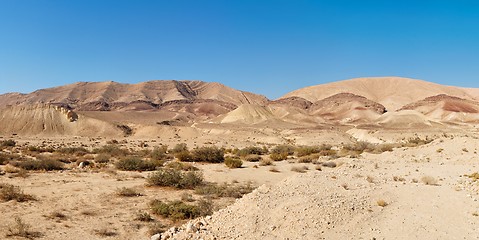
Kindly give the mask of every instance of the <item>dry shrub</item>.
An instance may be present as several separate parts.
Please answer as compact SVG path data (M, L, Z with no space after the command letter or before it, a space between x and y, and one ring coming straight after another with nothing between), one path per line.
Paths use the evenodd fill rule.
M334 168L338 166L338 164L332 161L327 161L329 162L325 162L321 164L324 168L325 167Z
M65 169L63 163L55 159L47 158L43 158L45 159L33 160L27 160L19 162L15 162L11 164L15 166L21 168L25 170L41 170L50 171L57 170L61 170Z
M67 218L67 216L63 213L59 211L56 211L52 212L46 217L50 219L55 219L59 221L64 220L68 219Z
M199 162L220 163L224 161L224 150L219 148L215 146L210 146L212 147L202 147L194 149L191 153L193 161Z
M111 155L104 153L100 153L102 154L98 154L95 158L95 162L98 163L108 163L110 161L111 157Z
M101 228L103 229L99 229L94 231L96 235L98 235L102 237L110 237L117 236L118 234L118 233L107 228Z
M109 145L102 146L101 148L95 149L94 148L93 153L102 154L100 153L109 154L110 156L117 157L123 157L129 155L130 153L127 149L123 149L118 146L113 144L109 144Z
M12 147L16 146L16 141L11 139L6 140L0 141L0 146L3 147Z
M139 221L146 222L150 222L154 221L154 220L149 213L145 212L139 212L136 216L134 220Z
M426 185L430 185L437 186L438 184L437 180L434 177L430 176L423 176L421 179L422 182Z
M140 158L134 157L127 157L121 159L115 163L116 168L120 170L129 171L152 171L156 169L157 167L161 167L163 163L161 161L153 160L145 160Z
M287 153L272 153L269 155L271 160L276 161L282 161L287 159L288 155Z
M164 160L170 157L168 155L167 153L168 147L165 145L159 147L155 147L153 151L149 154L151 159L158 160Z
M185 219L192 219L197 217L204 216L208 215L212 213L213 205L212 200L200 200L197 205L188 204L178 200L169 202L164 202L160 200L154 200L150 202L151 211L155 214L162 216L166 218L169 218L175 221Z
M178 170L174 169L161 169L149 175L147 179L147 185L151 186L172 187L182 189L191 189L202 184L204 180L201 172L195 171L191 171L184 173Z
M278 145L270 151L270 158L275 161L281 161L287 159L288 156L294 154L295 147L288 145Z
M263 158L259 155L251 154L253 155L248 155L243 158L245 161L252 162L258 162L262 160Z
M273 165L273 161L270 159L264 159L260 160L259 164L260 166L264 166Z
M237 151L236 154L237 156L241 157L245 157L249 155L262 155L267 153L267 149L253 146L249 146L251 147L246 147Z
M197 171L198 169L198 168L188 163L185 163L177 161L171 161L167 163L166 162L165 167L168 168L185 171Z
M227 167L230 168L239 168L241 167L243 163L241 159L237 158L229 157L227 157L224 162Z
M133 197L144 196L140 192L133 188L128 188L124 187L116 190L116 195L123 197Z
M178 143L180 144L176 144L174 148L169 151L171 153L178 153L188 151L188 148L186 143Z
M35 199L32 195L26 194L19 188L21 187L15 186L10 184L0 183L0 200L7 202L6 201L14 200L18 202L23 202L31 200L35 200Z
M56 150L56 152L64 154L74 155L78 156L82 156L91 152L89 151L83 147L68 147L66 148L61 148Z
M292 168L291 166L291 171L302 173L304 173L308 170L310 169L306 166L293 166Z
M163 224L159 222L155 222L150 225L149 224L148 230L148 234L151 236L160 233L162 233L167 230L166 226Z
M7 237L20 237L28 239L32 239L39 238L43 236L40 232L32 231L30 225L24 222L21 218L17 217L15 219L15 223L7 228Z

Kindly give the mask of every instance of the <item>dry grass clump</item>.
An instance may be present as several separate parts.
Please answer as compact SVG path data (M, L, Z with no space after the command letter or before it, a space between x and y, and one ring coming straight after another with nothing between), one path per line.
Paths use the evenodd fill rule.
M204 183L203 177L201 172L195 171L190 171L185 173L175 169L159 169L159 170L149 175L147 179L147 185L151 186L172 187L180 189L192 189Z
M213 209L213 204L211 200L201 200L195 205L188 204L178 200L169 202L164 202L160 200L152 200L150 204L151 211L155 214L162 216L166 218L169 218L175 221L185 219L191 219L211 214Z
M335 168L339 165L337 163L332 161L327 161L329 162L323 162L321 165L324 167Z
M55 219L59 221L64 220L68 219L67 218L67 216L63 213L59 211L53 211L55 212L51 212L48 216L45 216L50 219Z
M381 199L377 200L377 205L381 207L385 207L389 205L385 200Z
M154 221L154 220L150 214L146 212L139 212L136 216L134 220L144 222L150 222Z
M29 239L33 239L42 237L43 235L42 233L34 231L31 230L31 226L23 221L20 217L15 217L15 223L7 228L7 237L19 237Z
M209 183L195 188L195 193L199 195L205 195L209 197L219 198L223 197L240 198L244 195L252 192L255 188L252 183L248 182L243 184L231 184L225 183L221 184L213 183Z
M306 166L293 166L292 168L291 166L291 171L302 173L304 173L308 170L310 169Z
M45 158L36 160L29 159L29 160L14 162L10 162L13 166L21 168L25 170L43 170L47 171L62 170L64 169L64 164L58 160L51 158Z
M426 185L430 185L437 186L438 184L437 180L434 177L430 176L423 176L421 179L422 182Z
M111 156L111 155L104 153L100 153L102 154L98 154L95 158L96 159L94 159L96 163L106 163L110 162Z
M241 168L242 164L243 164L242 160L238 158L228 157L227 157L224 162L227 167L230 168Z
M433 140L428 138L424 139L418 138L420 137L415 137L417 138L411 138L406 141L407 142L402 145L404 147L415 147L427 144L432 142Z
M35 199L32 195L26 194L19 188L21 187L15 186L10 184L0 183L0 200L7 202L6 201L14 200L18 202L23 202L32 200L36 200Z
M121 159L115 163L116 168L120 170L129 171L152 171L156 169L157 167L161 167L163 164L163 162L155 160L146 160L136 157L127 157Z
M138 191L137 190L133 188L128 188L124 187L122 188L118 188L116 191L116 195L123 197L134 197L143 196L143 194Z

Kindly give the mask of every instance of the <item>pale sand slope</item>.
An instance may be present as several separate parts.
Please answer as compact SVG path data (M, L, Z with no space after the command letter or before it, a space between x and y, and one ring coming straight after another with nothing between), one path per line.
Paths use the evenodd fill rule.
M394 111L407 104L435 95L444 94L473 100L479 98L479 90L448 86L433 83L420 80L396 77L377 77L375 78L359 78L307 87L293 91L283 96L282 98L292 97L294 96L301 97L312 102L314 102L339 93L346 92L356 94L362 96L379 103L385 106L388 111Z
M479 212L479 184L462 175L478 171L477 151L479 147L479 140L470 138L449 139L437 140L428 145L410 149L400 149L379 155L366 154L362 159L339 159L344 163L338 168L332 169L324 168L321 172L313 171L288 178L273 186L263 186L227 208L216 213L210 218L192 221L193 226L201 221L208 224L196 233L179 232L173 239L247 239L479 239L479 217L474 215ZM437 185L427 185L420 179L428 175L437 180ZM382 207L377 205L377 200L385 200L389 205ZM440 147L445 150L439 152Z

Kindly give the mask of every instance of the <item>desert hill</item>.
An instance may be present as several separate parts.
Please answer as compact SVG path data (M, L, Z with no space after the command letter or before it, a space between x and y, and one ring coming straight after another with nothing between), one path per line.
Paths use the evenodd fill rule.
M475 100L479 99L479 90L441 85L439 84L414 79L395 77L376 77L372 78L360 78L317 85L304 88L293 91L280 98L297 97L301 97L309 101L314 102L342 92L346 92L362 96L368 99L379 103L385 106L388 111L393 111L398 109L405 105L421 100L428 97L441 94L445 94L470 100Z
M150 110L166 104L170 106L176 103L182 104L186 102L192 102L197 103L203 100L209 100L208 104L215 102L222 106L235 107L242 104L262 104L267 102L267 98L263 96L233 89L219 83L211 83L199 81L179 81L172 80L168 81L152 81L135 84L125 84L113 82L80 82L68 85L45 89L38 90L28 94L20 94L16 93L0 95L0 108L9 105L24 105L40 103L58 103L67 104L75 110L84 111L100 111L136 109L141 110Z

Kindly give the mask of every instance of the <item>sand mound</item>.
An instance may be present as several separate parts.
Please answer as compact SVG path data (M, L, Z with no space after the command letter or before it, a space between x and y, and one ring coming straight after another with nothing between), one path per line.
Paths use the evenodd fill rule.
M294 96L301 97L310 101L315 102L338 93L344 92L348 92L362 96L379 103L385 106L388 111L394 111L405 105L425 98L430 96L434 96L440 94L445 94L472 100L479 99L479 91L476 89L470 89L441 85L424 81L412 79L395 77L379 77L375 78L360 78L312 86L296 90L285 95L281 98L293 97Z
M309 112L311 114L320 116L325 119L330 120L340 121L344 123L363 121L370 121L377 118L386 111L384 106L358 95L347 93L340 93L316 102L310 107Z
M57 106L41 104L36 105L8 107L4 109L0 110L0 133L5 134L36 135L43 135L47 136L60 135L83 136L111 136L113 137L122 135L122 130L111 124L105 122L80 115Z
M239 123L254 124L263 122L269 120L275 119L275 117L268 107L250 104L245 104L240 106L236 109L224 115L217 118L216 121L223 123Z
M426 128L439 127L443 126L440 123L436 122L424 115L416 111L412 110L404 110L397 112L389 112L384 114L377 119L376 123L385 128L412 128L410 129L419 128Z

